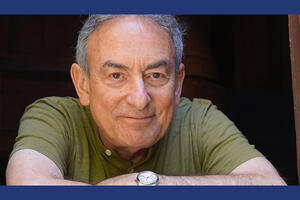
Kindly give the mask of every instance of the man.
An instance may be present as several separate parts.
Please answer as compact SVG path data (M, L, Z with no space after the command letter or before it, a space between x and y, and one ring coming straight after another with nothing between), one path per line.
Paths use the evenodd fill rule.
M271 164L256 150L247 141L231 122L207 100L196 99L192 102L184 98L180 98L184 75L184 66L181 62L182 52L182 33L176 20L171 16L148 15L144 16L134 15L117 16L107 15L95 15L88 18L79 35L76 55L77 63L71 66L71 76L79 98L62 98L54 97L41 99L27 107L20 124L18 136L7 169L7 184L28 184L75 185L79 184L118 185L181 185L274 184L278 185L285 184Z

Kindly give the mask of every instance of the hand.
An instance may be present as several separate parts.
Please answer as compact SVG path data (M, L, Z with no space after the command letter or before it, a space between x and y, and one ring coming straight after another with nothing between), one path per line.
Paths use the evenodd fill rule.
M136 182L137 173L129 173L131 174L127 174L118 176L112 178L106 179L103 181L97 184L98 185L132 185L137 186L137 180Z

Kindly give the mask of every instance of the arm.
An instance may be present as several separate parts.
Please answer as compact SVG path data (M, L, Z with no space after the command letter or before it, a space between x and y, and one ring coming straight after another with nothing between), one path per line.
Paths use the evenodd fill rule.
M20 150L13 154L9 160L6 172L6 181L7 185L86 185L88 184L73 181L65 180L61 172L54 162L42 154L36 151L29 149Z
M286 185L284 181L280 177L274 167L264 157L257 157L242 164L235 169L228 175L195 176L171 176L159 175L160 179L160 185ZM13 154L9 161L6 173L6 177L7 185L87 185L87 184L79 182L64 180L63 175L53 161L42 154L33 150L28 149L24 149ZM136 180L137 173L132 173L104 180L97 185L137 185Z
M239 166L235 169L228 175L220 175L198 176L171 176L159 175L160 180L158 185L286 185L275 169L269 161L263 157L258 157L249 160ZM99 185L137 185L135 179L137 174L133 173L116 177L102 181Z
M161 183L168 185L286 185L286 184L269 161L263 157L258 157L249 160L242 164L236 168L228 175L221 175L199 176L184 176L180 177L172 176L161 176Z

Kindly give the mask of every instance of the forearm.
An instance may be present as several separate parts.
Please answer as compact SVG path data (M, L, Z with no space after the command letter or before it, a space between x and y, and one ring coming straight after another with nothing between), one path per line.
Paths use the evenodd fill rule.
M91 185L86 183L69 180L63 179L47 179L49 180L40 181L42 182L37 182L36 185L79 185L77 186L83 185L81 186L87 185Z
M86 183L69 180L59 178L47 177L35 177L27 178L23 176L24 177L11 177L7 178L6 183L8 185L90 185Z
M266 176L258 175L241 175L234 174L230 175L221 175L199 176L168 176L160 175L160 180L159 185L286 185L286 183L280 178L271 178Z
M286 185L286 183L278 176L263 175L237 174L231 174L229 175L220 175L198 176L173 176L159 175L159 185ZM131 173L133 174L128 174L107 179L99 183L98 185L137 185L136 177L138 173Z
M87 185L86 183L78 182L70 180L66 180L63 175L53 161L48 158L42 154L36 151L29 149L20 150L13 154L8 163L6 174L6 184L9 185Z
M103 185L101 186L106 185L135 185L136 187L137 183L136 178L137 177L137 173L129 173L131 174L126 174L110 178L104 180L97 184L98 185Z

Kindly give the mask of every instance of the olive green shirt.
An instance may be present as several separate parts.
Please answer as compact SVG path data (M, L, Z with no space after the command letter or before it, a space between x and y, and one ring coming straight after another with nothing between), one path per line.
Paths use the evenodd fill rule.
M18 136L11 155L15 152L21 149L33 149L43 154L53 161L61 171L66 179L88 183L96 184L105 179L123 174L145 170L150 170L159 174L170 175L194 175L227 174L244 162L252 158L262 156L247 140L240 132L233 123L208 100L200 99L195 99L191 101L186 98L182 98L180 103L177 107L174 117L168 130L164 137L149 149L145 158L137 163L133 164L131 162L120 157L114 150L106 148L102 143L99 136L99 130L92 117L89 107L85 107L80 104L78 99L70 97L48 97L39 100L28 106L20 122Z

